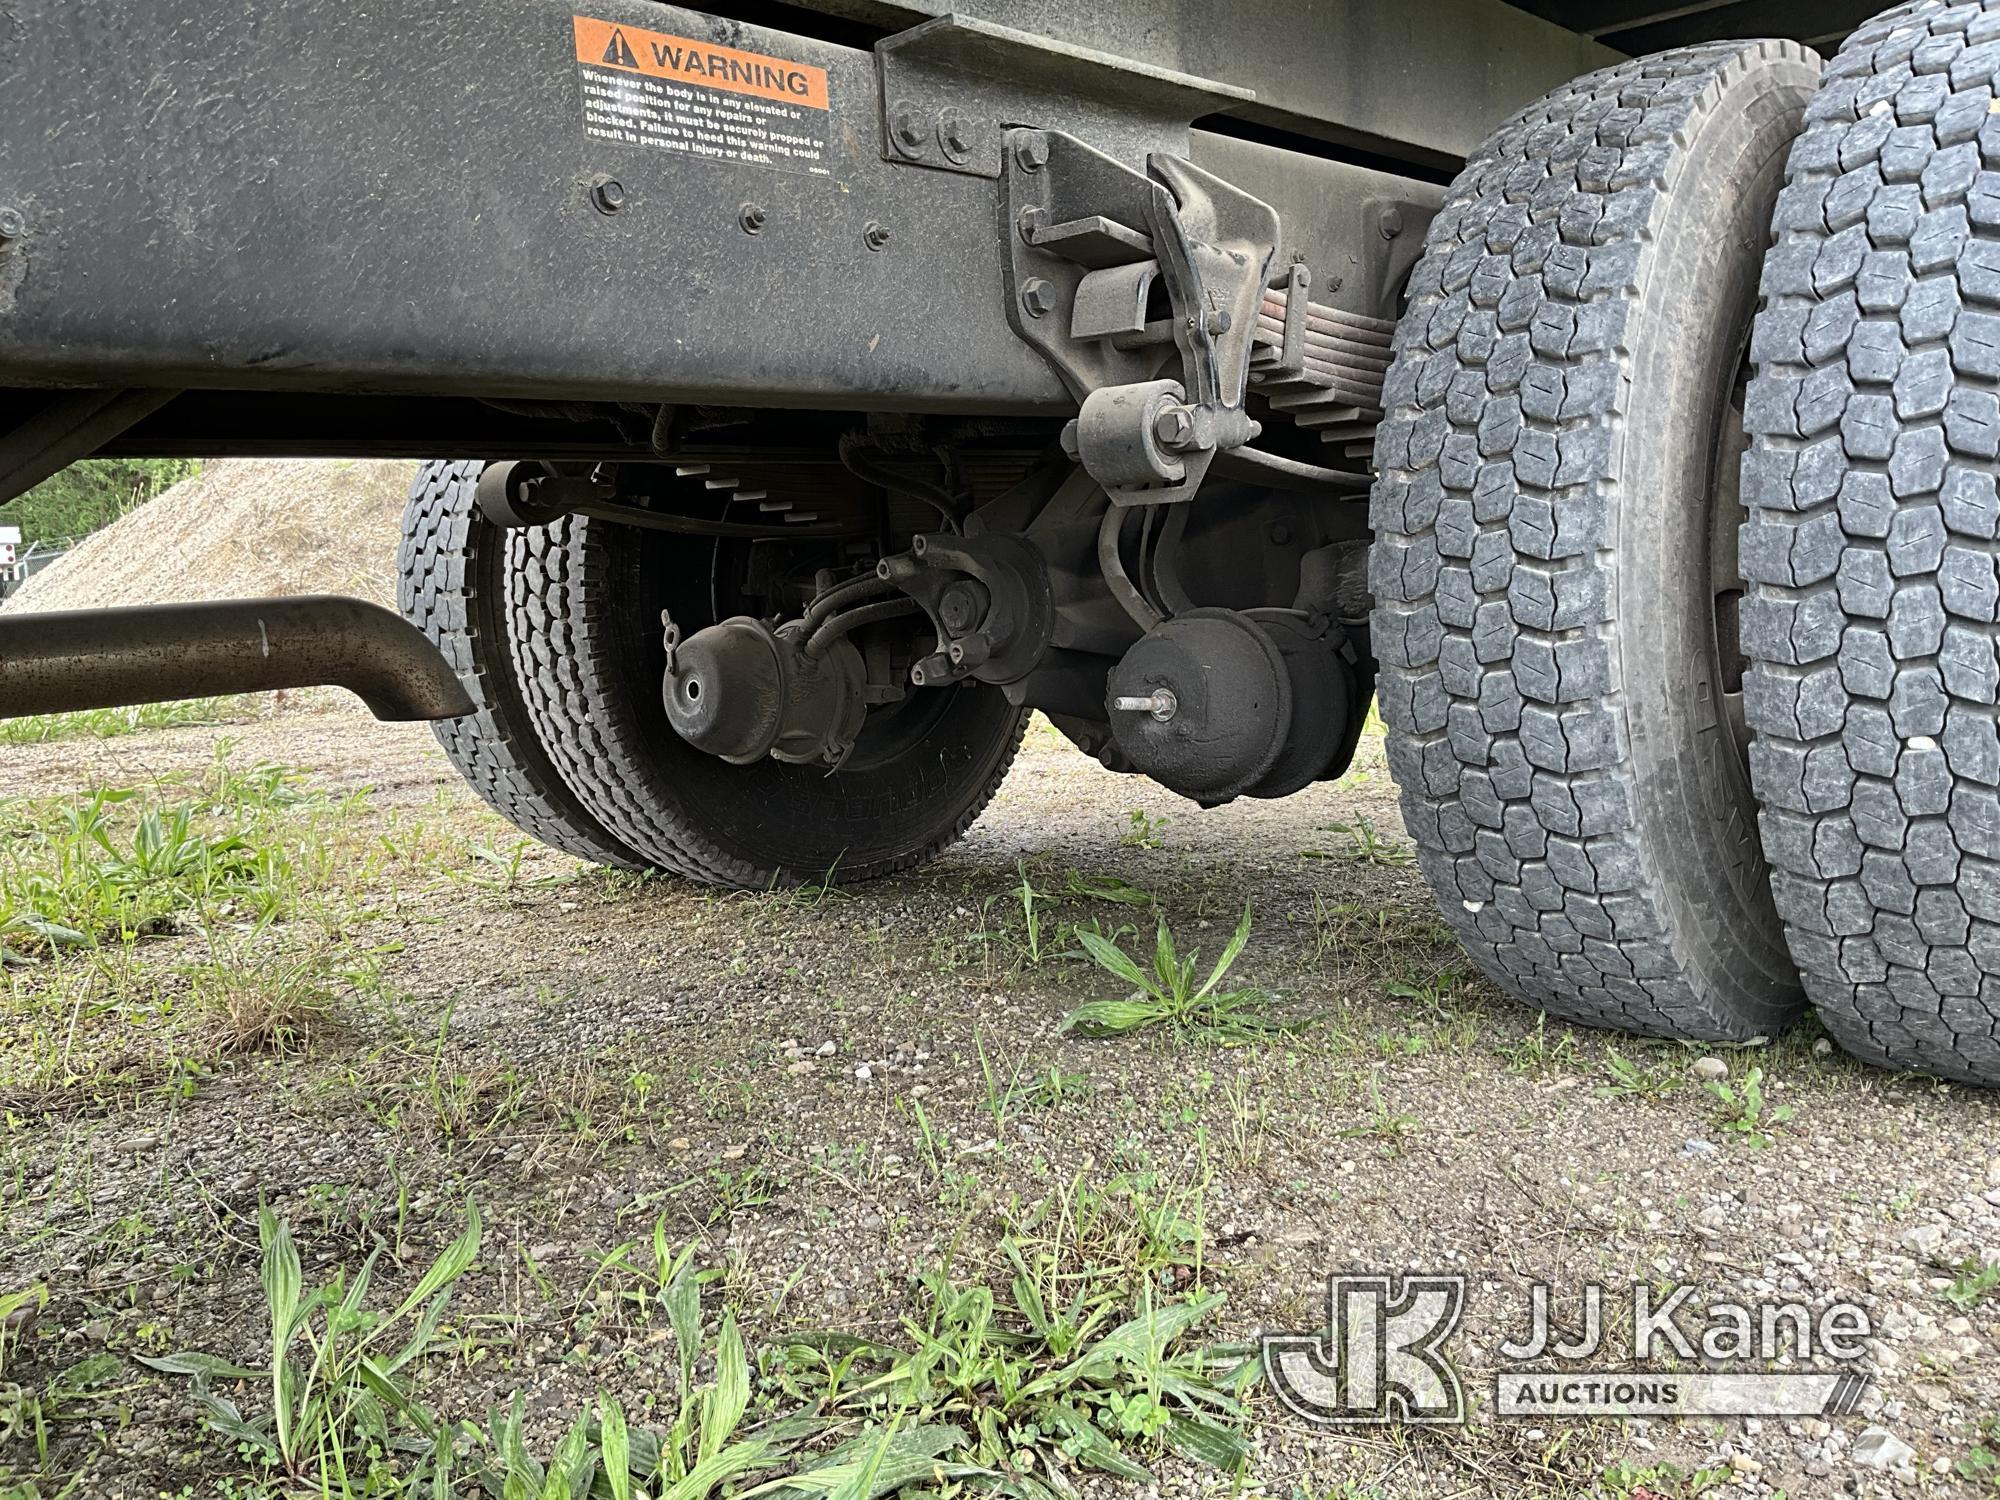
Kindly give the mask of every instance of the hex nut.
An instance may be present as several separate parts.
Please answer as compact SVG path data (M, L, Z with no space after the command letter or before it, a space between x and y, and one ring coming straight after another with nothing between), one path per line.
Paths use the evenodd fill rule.
M1194 434L1194 424L1191 415L1184 406L1174 405L1161 410L1155 418L1154 435L1162 446L1173 451L1179 451L1191 444Z

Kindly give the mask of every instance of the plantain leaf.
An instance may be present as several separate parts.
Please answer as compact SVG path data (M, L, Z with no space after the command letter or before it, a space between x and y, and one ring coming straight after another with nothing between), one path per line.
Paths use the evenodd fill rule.
M1170 1419L1164 1434L1167 1444L1184 1457L1208 1464L1226 1472L1235 1472L1249 1459L1250 1451L1247 1441L1239 1434L1197 1419L1176 1415Z
M630 1463L631 1451L628 1429L623 1411L616 1399L607 1393L600 1392L599 1403L600 1420L599 1424L600 1458L606 1481L611 1491L612 1500L631 1500L632 1488Z
M749 1373L746 1353L732 1312L726 1312L718 1336L715 1385L705 1398L698 1458L703 1461L714 1455L734 1433L748 1405L749 1393Z
M1011 1280L1011 1293L1014 1304L1036 1334L1046 1340L1052 1332L1052 1324L1038 1286L1024 1269ZM1012 1251L1011 1242L1007 1247Z
M778 1491L853 1500L873 1500L913 1484L953 1479L998 1477L994 1471L977 1465L947 1463L942 1455L965 1444L967 1434L958 1426L938 1424L897 1431L892 1426L881 1435L869 1435L842 1445L827 1461L811 1469L772 1480L741 1493L735 1500L750 1500L757 1495Z
M476 1258L481 1240L481 1218L475 1202L468 1201L466 1226L459 1236L440 1254L388 1321L398 1321L462 1276Z
M675 1261L671 1269L662 1268L665 1284L661 1297L676 1341L682 1397L682 1409L686 1409L693 1382L693 1373L701 1347L700 1326L699 1283L689 1269L693 1245Z
M1178 1000L1185 998L1184 970L1178 959L1172 935L1164 916L1157 920L1153 965L1157 979L1156 990L1164 996Z
M276 1219L267 1206L259 1204L259 1224L261 1249L260 1280L271 1316L272 1364L269 1372L273 1387L274 1416L278 1448L288 1463L294 1458L294 1425L300 1415L294 1408L295 1373L286 1355L297 1329L310 1312L311 1303L303 1298L302 1269L287 1226Z
M1127 1456L1084 1414L1068 1403L1050 1402L1039 1409L1075 1443L1077 1460L1087 1465L1137 1483L1151 1484L1153 1477L1149 1471Z
M1219 1306L1223 1300L1220 1294L1212 1294L1194 1301L1153 1308L1113 1329L1070 1365L1025 1387L1024 1394L1035 1392L1060 1375L1065 1386L1087 1376L1101 1376L1122 1364L1136 1369L1152 1361L1164 1347Z
M1076 1031L1088 1038L1117 1035L1137 1029L1160 1019L1161 1011L1156 1004L1138 1001L1095 1001L1079 1006L1066 1015L1059 1024L1058 1032Z
M380 1252L379 1246L367 1256L337 1310L337 1315L344 1322L351 1323L358 1314L362 1301L371 1282L374 1267ZM330 1321L336 1314L330 1310Z
M255 1450L271 1462L281 1461L282 1457L272 1437L260 1424L245 1422L233 1404L198 1387L193 1394L211 1428L234 1442Z
M138 1363L166 1374L214 1377L219 1376L234 1379L262 1379L268 1372L239 1366L216 1356L196 1351L186 1351L162 1357L139 1355L132 1356Z
M1093 960L1102 968L1141 991L1152 990L1151 983L1133 960L1114 943L1100 934L1078 929L1075 936Z
M392 1374L429 1350L449 1297L449 1288L434 1297L417 1320L410 1337L399 1352L385 1364L384 1369Z
M1085 876L1072 869L1069 874L1069 888L1077 894L1122 904L1150 906L1156 904L1156 896L1115 876L1097 877Z
M266 1206L259 1206L259 1221L261 1250L260 1279L270 1313L273 1336L273 1367L280 1362L301 1317L303 1288L301 1265L287 1225L277 1219Z
M589 1420L586 1412L580 1415L560 1440L551 1457L543 1489L543 1500L586 1500L596 1467L589 1445Z
M1251 934L1252 918L1252 907L1246 902L1241 918L1231 938L1207 979L1198 992L1196 998L1205 997L1213 990L1243 951Z
M728 1446L695 1466L687 1475L663 1491L659 1500L704 1500L717 1486L738 1475L765 1466L771 1455L770 1445L760 1439L754 1439Z

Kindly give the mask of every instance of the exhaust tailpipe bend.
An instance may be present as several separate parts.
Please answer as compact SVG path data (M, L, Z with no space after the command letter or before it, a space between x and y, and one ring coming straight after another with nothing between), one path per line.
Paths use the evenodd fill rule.
M0 718L318 685L337 685L356 693L379 720L438 720L469 714L474 708L454 670L422 631L384 608L356 598L318 595L0 615Z

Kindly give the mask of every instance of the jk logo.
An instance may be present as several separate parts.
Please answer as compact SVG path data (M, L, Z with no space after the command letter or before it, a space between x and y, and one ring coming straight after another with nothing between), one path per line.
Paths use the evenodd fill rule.
M1458 1276L1406 1276L1397 1281L1386 1275L1330 1275L1328 1325L1326 1334L1270 1334L1261 1338L1263 1367L1271 1386L1289 1408L1310 1420L1328 1423L1404 1423L1453 1424L1464 1421L1464 1395L1458 1377L1441 1350L1463 1311L1464 1279Z

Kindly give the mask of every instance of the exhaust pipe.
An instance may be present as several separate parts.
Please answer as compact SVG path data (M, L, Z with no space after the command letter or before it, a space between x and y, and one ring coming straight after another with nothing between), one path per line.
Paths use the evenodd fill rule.
M317 685L343 686L357 694L379 720L442 720L470 713L474 708L453 669L422 631L384 608L352 597L318 595L0 615L0 718Z

